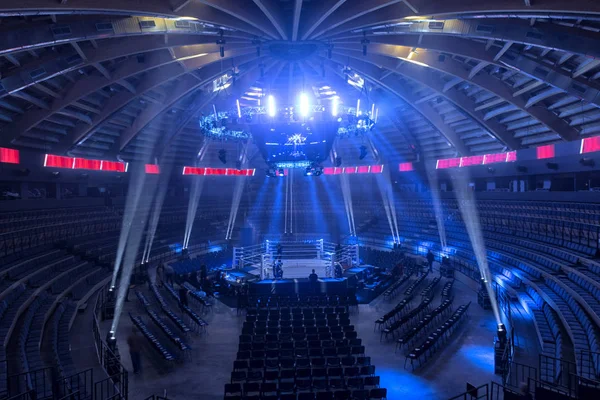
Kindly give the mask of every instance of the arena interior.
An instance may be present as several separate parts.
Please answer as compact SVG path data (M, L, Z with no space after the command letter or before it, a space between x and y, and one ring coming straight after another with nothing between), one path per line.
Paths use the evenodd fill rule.
M0 17L0 400L211 400L600 399L600 0L1 0Z

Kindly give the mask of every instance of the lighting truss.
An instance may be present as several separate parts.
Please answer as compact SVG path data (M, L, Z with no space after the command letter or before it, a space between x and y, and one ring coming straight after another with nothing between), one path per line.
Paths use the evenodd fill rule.
M199 118L199 125L204 136L210 138L218 140L249 140L252 136L246 125L265 123L264 117L268 116L274 119L292 122L297 120L300 116L298 107L290 106L279 107L275 111L275 117L270 116L268 105L252 106L241 106L237 100L231 110L225 111L212 112ZM356 107L346 107L336 102L334 106L336 110L335 115L329 115L329 118L337 119L339 124L337 135L341 137L365 135L371 131L376 124L378 109L372 106L370 111L361 111ZM331 114L332 109L327 109L325 105L310 105L308 114Z

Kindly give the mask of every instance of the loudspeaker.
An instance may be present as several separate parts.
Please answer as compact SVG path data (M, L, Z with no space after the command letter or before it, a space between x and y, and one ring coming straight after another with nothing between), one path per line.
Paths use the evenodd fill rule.
M557 163L553 163L549 162L547 163L546 164L547 168L551 170L557 170L559 169L559 165Z
M528 172L528 168L524 166L517 166L517 171L521 173L526 173Z

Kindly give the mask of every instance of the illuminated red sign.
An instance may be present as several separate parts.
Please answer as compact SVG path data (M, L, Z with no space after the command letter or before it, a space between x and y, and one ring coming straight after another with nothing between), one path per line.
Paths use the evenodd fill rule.
M412 162L407 162L405 163L400 163L399 166L399 171L402 172L406 172L413 171L414 169Z
M6 148L1 148L0 146L0 162L5 163L15 164L19 164L20 160L20 153L18 150Z
M536 148L537 158L538 160L543 159L547 159L556 157L555 156L555 149L554 144L549 144L551 145L540 146Z
M595 136L597 137L594 137L582 139L581 147L580 152L581 154L595 152L600 151L600 136Z

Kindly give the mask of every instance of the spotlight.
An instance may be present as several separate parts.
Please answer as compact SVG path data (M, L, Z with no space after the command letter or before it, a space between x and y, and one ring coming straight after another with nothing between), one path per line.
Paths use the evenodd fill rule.
M361 145L360 148L360 152L359 159L362 160L366 157L368 153L367 152L367 147L363 145Z
M306 93L301 93L300 98L300 115L303 117L307 117L309 114L310 104L309 106L309 101L308 97Z
M313 171L311 167L309 167L311 166L307 167L304 175L307 176L311 176L313 175Z
M507 338L507 332L505 327L504 324L500 323L501 324L498 324L497 332L498 338L500 342L502 345L506 344Z
M360 99L357 100L356 111L356 116L358 117L360 113Z
M225 149L220 149L218 153L218 159L224 164L228 163L227 162L227 158L226 157L227 153Z
M489 172L487 173L493 174L497 171L493 168L492 167L488 167L487 171Z
M237 112L238 118L241 118L242 117L240 103L239 99L236 100Z
M334 96L332 99L332 115L333 117L337 117L338 116L339 102L339 98L338 96Z
M280 168L278 171L279 176L284 176L285 174L285 172L283 168Z
M595 162L594 159L588 158L581 158L579 162L580 162L580 164L584 166L593 167L595 166Z
M276 104L275 99L273 95L269 95L268 98L268 109L267 111L269 116L271 117L275 117L276 113Z

